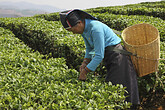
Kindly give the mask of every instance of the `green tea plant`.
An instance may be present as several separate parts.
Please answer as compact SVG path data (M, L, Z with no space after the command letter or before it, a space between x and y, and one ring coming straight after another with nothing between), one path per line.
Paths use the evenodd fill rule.
M106 24L110 27L117 30L121 31L130 26L141 23L147 23L151 24L156 27L159 31L160 35L160 39L162 42L165 41L165 31L161 28L164 27L165 21L159 18L150 17L146 16L131 15L129 16L125 15L121 15L107 14L103 13L105 14L93 13L92 15L96 16L99 20Z
M131 5L117 6L104 7L100 7L96 8L88 9L85 11L92 13L106 13L118 15L140 15L151 16L160 18L164 20L165 20L165 1L161 1L159 2L147 2L136 4Z
M78 61L80 64L82 60L82 57L76 57L80 54L81 56L82 50L80 44L82 44L84 43L82 38L79 35L75 36L71 34L65 30L63 30L62 25L61 26L60 22L54 21L47 21L43 19L39 18L36 18L26 17L24 18L1 18L0 25L0 26L4 27L13 31L13 32L16 36L17 37L23 41L28 45L35 50L39 51L40 53L50 55L48 56L57 58L61 57L64 57L66 60L68 66L71 67L78 68L77 65ZM68 38L65 37L68 36Z
M55 12L57 13L44 14L39 14L32 17L36 18L40 18L44 19L48 21L59 21L60 19L59 12Z
M94 76L94 73L90 73L86 82L78 81L78 69L83 59L85 52L85 47L83 39L80 35L74 35L64 29L59 21L59 17L58 13L47 14L37 15L33 17L11 18L0 18L0 29L0 101L0 109L90 109L94 108L99 109L125 109L129 108L130 104L124 101L126 96L124 96L125 88L120 85L115 86L110 83L104 83L104 76L106 72L104 65L100 65L95 72L99 74L99 76ZM165 31L164 27L165 22L159 15L164 15L161 10L164 10L164 2L156 2L152 3L144 3L120 7L101 7L94 9L88 9L87 11L112 28L121 32L125 28L136 24L145 22L154 25L159 30L161 43L160 48L160 58L165 59L164 53L165 49ZM150 98L153 92L165 91L164 89L165 83L165 60L160 60L158 73L154 73L138 79L140 98ZM153 15L147 15L149 16L143 15L149 13ZM159 10L156 10L155 10L156 6Z
M15 36L12 32L3 28L0 28L0 74L0 109L33 109L37 110L42 109L52 109L56 110L67 109L128 109L131 104L124 101L126 96L124 96L125 91L125 87L121 85L117 85L115 86L111 83L107 83L103 82L96 77L91 74L88 76L88 80L85 82L78 80L78 72L74 69L68 69L64 58L55 58L43 59L44 55L43 55L36 51L35 52L21 41L17 38Z

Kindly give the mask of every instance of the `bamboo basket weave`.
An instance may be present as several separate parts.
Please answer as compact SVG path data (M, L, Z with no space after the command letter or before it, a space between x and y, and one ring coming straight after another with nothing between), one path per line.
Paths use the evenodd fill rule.
M157 71L158 70L158 66L160 54L160 40L159 31L153 26L149 24L145 23L140 23L142 24L137 24L129 27L123 30L122 35L121 35L123 39L124 45L127 51L132 52L134 55L131 56L131 59L134 65L139 77L145 76L146 75Z

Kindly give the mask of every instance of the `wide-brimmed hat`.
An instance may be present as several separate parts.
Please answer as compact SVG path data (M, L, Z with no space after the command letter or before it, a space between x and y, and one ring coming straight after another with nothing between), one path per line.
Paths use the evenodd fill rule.
M78 9L73 9L75 10L70 10L64 11L60 13L60 19L62 24L65 29L68 29L76 25L77 23L78 22L82 19L89 19L96 20L98 19L94 17L86 12L83 11Z

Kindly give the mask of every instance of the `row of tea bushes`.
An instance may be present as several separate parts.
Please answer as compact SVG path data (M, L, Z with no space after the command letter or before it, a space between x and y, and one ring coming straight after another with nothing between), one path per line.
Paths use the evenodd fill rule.
M114 6L104 7L92 8L84 10L85 11L86 11L90 13L98 13L102 14L104 13L108 14L123 15L141 15L157 17L162 19L165 20L165 1L161 1L157 2L147 2L136 4L127 5L121 6ZM43 14L33 16L36 18L40 18L50 21L59 21L60 17L59 16L59 12L55 12L57 13Z
M39 18L27 17L29 18L23 17L25 18L1 18L0 25L1 26L5 28L10 29L16 36L27 44L32 48L35 50L36 50L43 54L49 54L51 58L52 57L56 57L56 58L60 57L64 57L66 60L68 66L71 67L78 68L78 62L80 65L83 58L77 57L80 55L79 54L84 56L84 53L82 54L80 53L85 52L81 50L85 49L84 44L82 37L73 35L62 28L62 25L57 21L49 21Z
M0 27L0 74L0 110L26 110L24 109L36 110L45 109L50 110L73 109L71 110L84 109L127 109L130 107L130 103L124 102L125 98L124 94L126 89L121 85L117 85L115 86L110 83L104 83L100 79L96 77L91 74L88 75L88 80L85 82L78 80L78 72L73 69L69 69L66 65L65 59L61 58L55 58L43 59L43 55L36 51L35 52L21 41L10 31Z
M92 13L104 13L108 14L112 13L110 14L123 15L140 15L151 16L160 18L164 20L165 20L165 1L161 1L159 2L155 2L149 3L149 2L137 4L130 5L118 6L102 7L88 9L85 11Z
M158 8L153 8L158 11L151 13L150 14L152 16L147 16L143 14L142 15L136 14L131 14L129 15L128 13L124 14L124 15L120 13L116 15L116 13L114 14L110 14L112 13L107 10L111 10L110 11L116 10L120 12L120 11L125 10L131 9L130 7L134 7L135 6L136 8L136 5L132 5L129 7L129 6L122 6L124 7L118 6L121 8L114 7L109 8L107 7L102 7L91 9L89 9L85 10L97 18L98 18L98 20L106 24L113 29L120 31L121 31L130 26L140 23L148 23L153 25L158 29L160 33L161 41L165 41L165 33L164 29L161 28L164 27L165 21L160 18L154 17L153 18L153 13L157 13L156 14L160 13L160 10L156 9ZM50 20L52 19L52 21L55 20L50 17L48 16L52 16L54 15L58 16L58 20L57 18L56 20L59 21L59 13L52 13L49 15L43 15L39 16L39 14L37 17L46 19ZM164 19L165 17L165 8L161 8L159 9L163 10L161 14L163 17ZM148 13L149 13L149 9L147 9L146 12L148 11ZM145 10L141 10L142 12ZM114 9L112 10L111 8L112 8ZM165 3L165 2L161 2L164 3ZM44 16L46 17L41 17ZM153 9L152 7L151 9ZM101 11L98 11L99 10Z
M32 17L36 18L40 18L44 19L48 21L59 21L60 19L59 12L55 12L57 13L44 14L39 14Z
M165 26L165 21L159 18L152 17L146 16L130 15L131 16L124 15L120 15L108 14L102 13L104 14L96 13L90 13L94 16L98 18L98 20L99 20L106 24L110 27L117 30L121 31L130 26L141 23L148 23L154 26L159 30L160 35L160 39L163 43L165 40L165 29L163 29Z

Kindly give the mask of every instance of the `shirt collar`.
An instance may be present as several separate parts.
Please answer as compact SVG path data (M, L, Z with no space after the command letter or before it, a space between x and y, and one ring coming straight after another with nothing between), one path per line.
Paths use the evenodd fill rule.
M85 26L84 31L82 35L86 33L88 29L88 25L91 20L89 19L85 19Z

